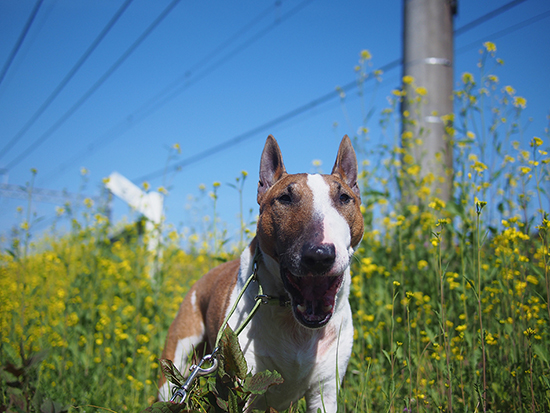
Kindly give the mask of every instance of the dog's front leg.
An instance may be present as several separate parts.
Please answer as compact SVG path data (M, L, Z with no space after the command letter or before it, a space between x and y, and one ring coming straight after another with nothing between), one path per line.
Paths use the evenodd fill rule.
M306 394L307 413L316 413L320 410L323 413L337 413L337 389L336 376L329 382L319 383L318 387L310 389Z

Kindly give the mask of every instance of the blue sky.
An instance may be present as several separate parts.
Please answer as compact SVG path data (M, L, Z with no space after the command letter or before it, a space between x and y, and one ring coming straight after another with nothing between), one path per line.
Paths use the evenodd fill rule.
M124 2L120 0L44 0L0 86L0 181L16 186L31 181L31 168L38 170L35 187L98 196L103 178L116 171L141 185L141 178L179 161L188 160L217 145L245 134L354 80L360 51L367 48L373 56L373 70L402 57L402 0L333 2L328 0L238 1L180 1L143 41L59 127L52 128L110 68L172 1L168 0L134 0L61 92L25 133L2 152L56 88ZM239 143L186 166L178 172L147 179L153 189L166 184L170 190L165 202L167 221L179 228L194 225L213 210L208 197L191 202L189 197L201 198L200 184L211 190L213 182L220 182L218 212L233 236L238 208L237 192L229 186L245 169L249 174L244 189L245 209L256 211L255 193L260 155L267 135L272 133L280 144L288 172L313 172L312 160L321 160L325 173L330 171L342 135L353 135L361 125L360 100L354 90L346 95L347 118L337 97L251 135ZM550 103L550 29L550 4L545 0L527 0L455 38L455 84L465 70L474 73L483 41L493 41L505 65L496 71L502 85L512 85L527 101L526 113L534 119L524 138L544 135ZM36 1L4 0L0 4L0 67L5 65ZM455 28L461 27L510 2L503 0L459 0ZM6 238L11 227L22 221L16 209L27 202L2 196L0 200L0 236ZM401 67L386 72L373 100L377 114L386 106L386 96L400 84ZM33 214L44 219L33 227L38 232L52 225L56 204L34 202ZM132 214L122 201L112 203L115 221ZM372 146L382 142L375 116L369 125ZM179 142L182 153L173 159L169 148ZM80 172L83 166L89 171L85 184ZM151 100L167 89L161 101Z

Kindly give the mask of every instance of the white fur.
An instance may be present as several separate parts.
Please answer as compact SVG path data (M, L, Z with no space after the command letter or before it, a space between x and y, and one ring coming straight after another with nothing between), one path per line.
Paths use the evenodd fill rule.
M337 411L337 389L344 375L351 353L353 337L352 315L347 296L349 292L350 277L348 268L345 272L344 281L336 301L336 307L332 319L324 328L315 330L305 328L294 320L291 309L270 305L261 306L251 323L239 334L239 341L247 362L248 370L254 373L266 370L279 372L285 379L284 383L271 388L266 395L256 400L254 408L264 410L268 405L279 411L288 408L291 402L298 400L305 395L309 412L317 412L318 408L329 413ZM246 300L241 301L230 321L231 328L236 328L249 313L251 301L257 293L257 287L254 283L245 294ZM260 265L259 275L263 288L267 290L262 280L268 278L280 280L279 274L271 274L267 268L272 266L275 262L265 254L263 259L269 263ZM241 273L239 279L246 280L250 273ZM245 260L249 254L246 250L243 254Z
M348 224L331 203L328 185L320 175L309 175L307 183L313 193L313 209L323 217L324 241L335 244L337 256L337 270L339 274L344 273L344 280L336 299L334 314L328 324L323 328L314 330L303 327L294 319L291 308L282 308L276 305L263 305L247 327L239 334L239 341L247 361L248 369L254 373L265 370L278 371L285 379L283 384L270 388L267 394L256 400L253 408L264 409L268 406L280 411L288 408L291 402L298 400L305 395L308 412L317 412L318 407L324 412L337 412L337 390L341 382L351 355L353 336L352 315L348 299L350 284L349 256L353 251L350 242L351 237ZM286 295L281 279L277 262L265 253L259 268L258 277L265 294L275 295ZM229 323L233 329L237 328L250 312L258 287L255 283L250 286ZM247 248L241 256L241 267L236 288L232 295L229 309L233 304L237 295L253 270L251 253Z
M337 294L332 318L323 328L309 329L303 326L295 319L291 308L275 305L262 305L251 321L238 337L239 341L247 362L248 370L254 373L266 370L279 372L284 378L284 383L270 388L266 394L257 398L250 407L263 410L268 406L280 411L288 408L291 403L305 396L308 412L316 412L320 408L322 412L337 412L337 390L341 382L351 355L353 338L352 316L348 298L351 281L349 266L349 258L352 252L350 230L347 222L338 212L330 200L329 185L321 175L308 175L307 184L313 194L314 214L323 220L323 242L334 244L336 252L336 264L329 275L343 274L343 282ZM281 278L279 266L276 260L266 254L262 254L257 276L265 294L276 296L287 296ZM245 320L253 307L258 290L258 283L251 283L229 321L229 325L234 331ZM241 255L239 274L236 285L232 292L226 314L233 306L246 281L254 271L253 256L249 247ZM187 354L202 340L202 336L194 336L178 341L175 362L178 368L185 366ZM160 390L160 394L170 394L170 389L166 383ZM194 308L198 298L193 295L190 300Z
M173 362L179 371L183 374L189 369L188 357L196 346L203 341L203 334L187 337L178 341ZM159 390L159 400L167 401L171 398L174 385L167 380Z
M328 275L336 275L342 272L349 264L350 257L354 250L350 245L351 239L351 235L349 227L346 221L339 213L333 205L329 195L330 188L323 176L316 174L314 175L308 175L307 183L313 194L313 206L315 213L322 217L323 221L324 235L323 244L334 244L336 251L336 260L332 270Z

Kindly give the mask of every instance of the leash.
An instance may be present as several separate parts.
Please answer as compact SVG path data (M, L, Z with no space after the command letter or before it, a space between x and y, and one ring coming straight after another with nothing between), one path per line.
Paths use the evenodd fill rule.
M176 403L177 398L181 398L178 404L183 404L187 397L190 389L194 381L197 377L213 374L217 370L219 363L217 357L220 342L224 331L239 302L247 289L252 282L258 282L258 293L254 299L256 303L246 318L235 331L235 335L238 336L251 320L261 305L273 304L277 304L282 307L286 307L290 306L290 300L285 296L274 297L263 293L263 289L258 279L257 275L259 264L261 257L259 245L257 246L253 260L254 269L241 290L231 309L224 320L218 332L216 339L215 347L212 353L204 356L197 365L190 366L190 375L181 387L176 387L172 396L169 402ZM213 364L207 368L200 367L204 364L209 362Z

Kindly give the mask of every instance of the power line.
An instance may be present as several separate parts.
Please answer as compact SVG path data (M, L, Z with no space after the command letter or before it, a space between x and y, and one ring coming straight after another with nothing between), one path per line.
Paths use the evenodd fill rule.
M185 91L192 85L205 77L226 62L250 46L286 20L293 16L312 0L304 0L268 26L256 33L201 71L193 77L193 71L212 60L221 51L264 18L267 13L271 11L272 6L262 12L227 40L222 43L206 56L149 100L143 105L90 144L85 149L57 168L45 177L45 181L57 176L70 165L89 156L91 152L99 147L112 142L134 126L155 113L165 105ZM276 1L274 6L278 8L282 2Z
M72 201L80 202L87 198L97 201L101 200L101 196L87 196L83 194L72 193L67 191L63 191L39 188L30 188L17 185L4 184L0 183L0 196L8 198L23 199L28 199L31 194L34 201L52 203L57 204Z
M550 9L543 13L528 19L504 29L498 31L490 35L484 36L484 39L490 38L488 39L494 40L535 23L543 19L550 17ZM473 47L477 47L481 44L482 40L477 40L479 41L472 42L456 50L455 53L460 53Z
M343 92L346 92L357 86L358 81L354 80L341 87L328 93L265 123L259 126L232 138L192 156L177 162L168 168L163 168L142 176L132 181L139 182L159 177L167 172L171 172L179 170L184 167L197 162L253 137L259 133L276 125L289 120L337 97ZM401 64L401 59L396 59L377 70L385 72L397 67ZM375 70L365 79L369 80L374 78Z
M257 134L280 123L284 122L336 97L342 92L346 92L357 85L357 81L352 81L335 91L330 92L326 94L259 126L187 158L177 162L169 167L156 170L150 173L134 179L134 182L140 182L156 178L161 176L168 172L172 172L177 171L186 166L201 161L206 158L222 151L253 137ZM472 29L482 23L525 1L526 0L514 0L509 3L493 11L488 13L458 29L454 31L454 35L460 35ZM402 59L396 59L379 68L382 72L386 72L402 64ZM368 76L367 80L373 79L375 76Z
M43 0L37 0L25 25L10 54L0 73L0 84L1 84L18 51L26 36L38 12Z
M113 16L97 37L69 71L54 90L25 124L12 138L4 147L0 152L0 160L13 146L28 130L49 106L72 78L96 48L127 8L133 0L126 0Z
M137 39L117 60L83 96L63 115L44 133L36 140L24 151L6 166L7 169L11 169L35 150L47 139L68 119L79 109L82 105L115 71L135 50L151 33L174 8L180 0L173 0Z
M520 4L527 0L514 0L496 9L465 25L454 31L455 36L459 35L472 29L491 19Z
M92 148L111 142L136 124L142 121L154 113L199 80L207 75L217 67L257 40L278 24L276 22L259 33L221 58L205 69L190 81L181 86L169 95L162 98L170 89L184 80L189 71L172 83L143 106L128 117L132 122L124 121L119 123L107 133L78 155L68 162L80 160L89 155ZM213 147L213 154L219 152L237 144L268 128L274 126L278 123L288 120L337 96L337 92L331 92L260 126ZM513 7L527 0L513 0L508 3L455 30L454 34L458 36L503 13ZM187 165L200 161L200 156L207 157L210 150L205 150L198 154L180 161L171 171L177 170ZM162 176L167 170L163 169L155 171L136 179L136 181ZM402 63L401 59L396 59L385 65L380 69L386 71L392 69ZM306 0L287 13L280 21L296 13L299 9L305 5ZM67 167L65 163L49 175L57 176ZM342 88L344 92L354 85L357 81L352 81ZM151 107L145 112L150 101ZM209 56L217 55L213 52ZM144 111L139 118L140 111Z

